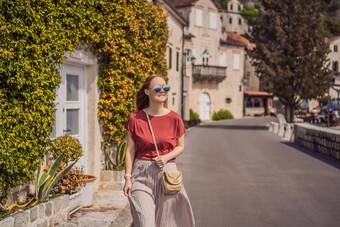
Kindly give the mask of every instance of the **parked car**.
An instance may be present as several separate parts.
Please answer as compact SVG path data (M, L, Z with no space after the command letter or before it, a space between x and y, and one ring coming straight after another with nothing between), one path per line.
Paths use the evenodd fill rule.
M331 101L330 105L330 109L331 111L340 109L338 107L338 101L336 100L332 100L334 101ZM328 111L328 106L327 104L322 107L322 111L327 113Z

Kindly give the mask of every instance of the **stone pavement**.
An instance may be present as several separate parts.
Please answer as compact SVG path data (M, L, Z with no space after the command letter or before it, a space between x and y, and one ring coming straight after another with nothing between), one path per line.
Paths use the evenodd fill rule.
M71 215L71 216L67 223L57 226L60 227L123 227L130 227L132 224L132 219L129 206L128 199L124 195L122 191L104 190L99 190L94 193L94 202L91 207L83 208Z

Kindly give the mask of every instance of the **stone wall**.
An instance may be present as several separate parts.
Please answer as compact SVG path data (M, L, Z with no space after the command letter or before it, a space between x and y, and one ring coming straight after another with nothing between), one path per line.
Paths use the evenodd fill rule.
M69 215L69 195L65 195L60 197L53 199L45 203L39 204L31 208L17 213L1 221L0 222L0 226L3 227L51 227L62 224L66 222Z
M336 130L312 125L303 123L298 123L300 124L295 124L294 128L295 142L300 145L308 148L317 152L325 154L331 156L336 159L340 161L340 131Z
M264 107L252 107L250 108L245 108L245 116L248 116L263 115L264 117L265 111Z
M12 204L26 201L28 195L30 194L34 194L35 192L35 185L33 181L29 182L25 182L23 185L19 185L11 189L7 194L7 201L5 205L5 207L7 207Z

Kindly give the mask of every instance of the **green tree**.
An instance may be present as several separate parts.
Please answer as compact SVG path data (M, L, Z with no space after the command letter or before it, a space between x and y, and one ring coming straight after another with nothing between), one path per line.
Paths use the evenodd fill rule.
M340 35L340 22L336 17L330 16L325 16L323 19L324 32L324 36L327 37L337 36Z
M327 56L329 49L324 41L320 5L318 0L312 0L307 4L302 0L263 0L264 14L259 18L255 20L251 32L250 41L256 44L256 48L248 53L253 59L253 63L260 78L266 86L267 91L274 93L286 107L285 112L287 121L292 122L293 118L293 108L300 100L317 98L324 95L325 91L329 88L331 79L331 73L327 66Z
M219 0L218 3L221 8L227 10L228 8L228 1L230 0Z
M254 19L259 17L260 13L259 14L259 9L254 8L248 5L244 5L242 10L241 12L241 16L246 20L247 24L251 24L251 21Z

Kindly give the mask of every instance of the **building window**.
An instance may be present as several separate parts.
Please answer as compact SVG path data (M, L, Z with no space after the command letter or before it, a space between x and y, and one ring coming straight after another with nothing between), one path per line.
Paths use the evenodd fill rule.
M196 14L196 26L202 26L202 10L198 9L195 10Z
M339 65L338 61L333 61L333 72L338 72L339 70Z
M209 54L208 50L204 50L202 57L202 59L203 65L209 65Z
M229 24L232 24L232 18L229 18Z
M191 54L191 50L190 49L186 49L184 50L185 56L185 62L186 64L190 63Z
M175 106L175 97L173 97L172 100L172 106Z
M241 11L241 5L238 5L238 11Z
M222 67L226 67L226 53L220 53L220 66Z
M260 99L256 98L254 100L254 107L261 107L261 103Z
M168 66L170 70L172 66L172 48L169 47L169 61Z
M240 55L238 54L233 54L233 69L240 69Z
M230 4L230 9L232 12L233 8L233 4Z
M334 52L338 52L338 46L336 45L334 45Z
M242 23L242 19L240 17L239 19L239 25L243 24Z
M253 103L251 99L252 98L248 98L246 102L246 107L253 107Z
M179 71L179 53L177 50L176 55L176 71Z
M216 17L217 19L216 13L210 13L210 28L216 29L217 28L216 23Z

